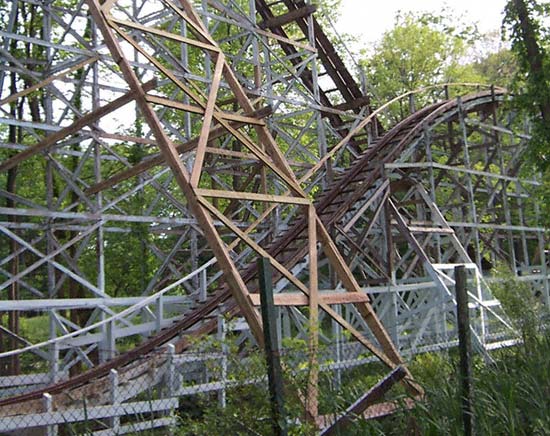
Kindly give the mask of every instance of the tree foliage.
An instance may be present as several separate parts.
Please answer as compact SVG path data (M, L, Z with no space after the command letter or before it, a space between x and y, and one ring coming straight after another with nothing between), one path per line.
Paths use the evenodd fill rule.
M426 13L419 15L410 13L397 16L395 28L385 33L375 48L374 54L363 61L370 82L382 102L412 90L443 82L456 81L482 81L481 75L477 73L471 64L465 64L463 61L469 47L477 33L474 26L463 24L458 26L453 24L451 18L444 12L439 15Z
M517 60L519 68L515 83L517 91L521 91L516 100L519 107L534 117L533 137L531 141L531 154L537 164L543 168L547 168L550 161L548 150L550 143L550 57L546 47L550 37L549 29L543 25L543 20L550 13L550 5L532 0L509 0L506 6L506 14L503 25L511 41L512 50Z

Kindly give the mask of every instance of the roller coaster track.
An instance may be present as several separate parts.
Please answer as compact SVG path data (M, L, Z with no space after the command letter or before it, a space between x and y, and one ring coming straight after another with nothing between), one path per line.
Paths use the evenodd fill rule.
M300 74L299 78L313 95L318 88L320 104L329 111L323 113L341 137L345 137L348 132L342 114L350 110L359 113L361 108L370 104L370 99L364 96L316 19L309 15L314 11L302 1L266 2L260 0L256 2L259 14L265 21L259 25L286 39L285 25L291 22L296 23L307 38L313 30L314 38L313 42L325 70L321 75L328 75L334 85L334 89L322 90L314 80L313 72L307 69ZM198 302L196 308L183 316L181 321L133 350L106 363L61 383L17 397L5 398L1 404L7 405L36 400L45 392L55 396L63 392L68 392L79 386L90 385L90 380L98 380L106 375L110 369L132 366L132 363L140 360L149 353L154 353L154 349L172 339L179 333L184 338L176 342L176 353L185 350L187 342L185 338L190 335L197 335L211 332L215 327L216 321L207 317L214 312L220 312L220 304L225 303L223 313L238 313L239 307L230 297L229 287L225 286L210 295L206 301ZM286 54L293 65L297 66L306 59L296 49L294 45L279 41L282 49ZM356 150L368 142L366 131L356 131L350 139L351 146ZM241 275L247 283L255 276L255 270L252 266ZM212 1L213 7L224 9L225 5ZM287 12L280 16L282 4ZM373 123L381 129L376 118ZM314 25L311 30L307 20ZM273 252L279 250L274 245ZM369 106L367 113L371 111Z
M257 269L254 260L257 255L269 257L276 266L275 277L280 305L296 296L301 297L299 305L310 304L310 311L290 310L281 312L283 317L287 315L309 316L312 323L320 320L311 317L312 307L316 306L324 326L331 324L331 329L337 324L354 338L362 355L367 348L394 373L410 375L402 363L398 349L415 351L427 328L430 334L441 328L440 324L428 327L435 310L442 314L444 334L452 323L444 319L454 309L451 290L453 285L452 274L446 271L457 264L467 265L479 279L479 270L461 243L436 204L436 189L454 184L447 179L439 186L440 178L431 176L431 197L423 187L428 185L420 168L432 170L438 165L445 168L456 179L460 178L451 166L467 167L471 174L489 172L490 159L483 171L467 165L464 157L457 158L452 149L467 148L468 135L473 132L484 139L480 149L493 141L498 144L498 132L511 132L496 124L496 108L504 97L504 91L481 92L458 99L440 101L415 112L387 131L382 128L378 116L384 113L386 105L373 112L370 99L357 85L338 53L312 13L315 8L302 1L286 0L248 2L249 11L243 11L238 2L202 1L203 10L196 7L199 2L164 0L141 4L149 6L129 14L124 0L84 0L91 8L78 16L97 26L98 33L88 47L90 59L77 59L60 77L70 74L101 57L103 64L94 65L97 74L101 65L118 70L111 77L122 79L123 85L116 88L96 88L111 100L116 93L126 93L103 106L98 101L85 116L75 110L74 120L67 117L58 125L49 126L52 131L61 129L58 133L46 136L33 145L19 143L16 151L9 150L7 161L0 163L0 171L12 168L32 156L52 152L46 159L55 165L58 158L81 150L67 149L67 138L74 136L74 145L95 137L86 130L94 131L93 124L130 101L136 101L142 119L149 129L142 138L115 134L103 131L104 137L129 144L146 145L147 151L161 149L159 154L151 154L137 164L121 161L112 166L106 158L113 159L109 144L98 141L94 163L99 169L91 186L81 179L78 168L73 176L73 189L87 205L65 208L59 205L53 207L52 222L78 215L66 212L83 210L92 218L78 218L68 225L79 224L89 232L95 232L96 219L101 219L101 213L109 211L110 207L102 208L103 198L117 208L119 203L133 196L137 189L148 188L156 195L153 203L168 198L171 203L159 214L170 213L177 218L165 220L166 226L179 225L179 217L187 217L186 227L173 231L180 239L168 256L158 256L163 264L144 292L154 294L120 313L99 308L96 312L105 318L93 325L95 319L92 315L84 328L80 327L87 321L72 323L78 328L61 337L58 332L68 331L62 322L58 331L50 331L50 340L24 348L9 345L9 351L0 350L0 356L20 357L23 352L34 351L51 366L49 374L39 374L49 385L39 388L30 380L34 375L21 376L23 389L27 389L25 382L33 383L34 389L24 394L13 395L19 388L10 389L4 380L5 397L0 400L0 423L10 423L12 429L66 423L58 415L55 422L41 423L34 415L44 414L45 398L49 398L48 413L84 407L105 406L100 419L112 417L109 407L115 405L112 375L117 375L116 389L120 388L122 393L117 394L118 405L127 401L131 404L147 387L158 386L159 395L164 396L167 388L172 411L178 401L174 399L184 391L174 391L169 374L176 374L174 361L191 350L198 338L216 332L220 316L243 316L257 341L261 342L261 325L258 321ZM436 146L438 152L449 153L444 164L426 158L427 151L422 149L422 141L429 143L429 134L440 135L437 126L454 123L460 124L460 134L446 132L442 147ZM386 313L374 288L379 284L387 287L386 297L402 299L392 307L402 317L395 321L384 319L384 324L378 319ZM116 350L115 339L144 333L152 335L129 351L114 357ZM169 296L184 308L168 320L162 312L168 303L159 297L177 286L178 297ZM502 186L506 196L508 178L495 176L496 182L487 184L492 190L488 207L498 203L498 186ZM174 254L178 251L190 253L194 250L190 238L181 243L190 231L204 244L180 264L181 258ZM104 362L84 372L56 382L56 377L64 377L72 365L93 364ZM181 190L166 192L171 180L161 187L148 182L161 180L163 173L174 176ZM66 279L79 279L78 262L70 260L69 268L63 268L60 282ZM187 48L202 57L197 70L191 71L184 52ZM131 208L121 207L115 211L120 222L130 222ZM5 233L17 247L26 235L7 229ZM52 279L51 290L60 289L53 266L42 275ZM320 144L306 143L302 132L315 130ZM456 183L459 202L465 198L466 176ZM204 285L181 277L181 271L194 271L186 277L198 278L204 271ZM490 310L474 297L477 312L482 319ZM268 214L277 207L283 218L272 225ZM481 113L479 119L466 126L465 114ZM414 394L419 393L410 377L405 377L404 384ZM209 278L217 285L209 285L206 270L214 261L218 262ZM189 119L172 121L171 115L182 110ZM215 182L216 165L221 161L222 183ZM199 260L207 253L209 260L213 251L215 257L198 269ZM83 301L75 301L69 310L77 315ZM125 185L120 181L139 176L140 187L136 187L135 180ZM58 250L46 249L48 261L58 255ZM42 227L49 231L50 221L44 220L31 229ZM438 343L450 347L452 332ZM301 148L302 154L287 153L287 146ZM120 48L128 43L136 56L131 60L127 49ZM143 221L153 226L157 217L153 214ZM392 271L392 257L399 257L401 263ZM445 238L446 251L440 250L438 237ZM162 277L164 265L172 263L170 273ZM44 78L36 88L49 86L50 78ZM399 328L408 343L401 349ZM299 180L297 173L312 165L311 169ZM432 304L424 304L431 296L442 297ZM31 129L40 129L43 124L27 122ZM173 192L184 195L186 202L173 198ZM265 44L265 59L258 54L261 44ZM15 102L19 98L16 94L1 101ZM469 245L473 238L471 234L460 240ZM410 211L415 208L422 209L418 218ZM319 286L318 274L323 274L323 290ZM474 189L470 189L471 204L475 204ZM236 55L233 48L243 42L243 46ZM109 245L109 238L104 238L98 245ZM484 340L488 335L477 341L482 349L485 345ZM252 237L242 231L248 224ZM522 233L521 237L527 253L526 236ZM30 420L9 421L30 415ZM361 266L356 268L355 260L361 256ZM181 297L179 285L189 294ZM321 176L324 190L317 191ZM291 328L300 329L302 318ZM318 157L311 151L319 144ZM448 212L454 205L441 204ZM72 418L73 422L82 421L82 415ZM507 177L506 168L501 163L500 170ZM392 237L400 241L390 248ZM30 242L25 248L36 254ZM109 328L118 329L115 334L106 333ZM222 49L222 44L232 44L229 50ZM339 304L338 312L332 309L331 304ZM335 138L340 142L333 147L331 141ZM410 323L411 318L422 319L416 323ZM136 320L143 312L145 321ZM110 284L103 283L103 289L110 289ZM180 135L181 126L189 130ZM431 343L432 336L420 345ZM104 225L111 220L106 213ZM344 299L340 284L347 292ZM93 355L95 346L101 355ZM66 32L74 31L68 23ZM393 280L400 274L400 284ZM53 309L50 315L53 319L57 315ZM18 377L18 370L8 373ZM157 165L161 170L148 171ZM254 71L253 80L246 75ZM171 284L155 294L158 288ZM303 192L313 187L310 195ZM412 289L420 283L420 291ZM109 164L101 167L104 158ZM14 118L7 123L22 121ZM215 32L224 29L223 36ZM36 211L38 217L48 217ZM121 225L121 230L133 231ZM327 132L331 137L328 142L325 136ZM31 201L21 204L34 206ZM491 113L495 118L488 123ZM422 213L428 218L422 222ZM101 288L99 275L97 289ZM316 418L315 412L306 411ZM505 163L513 162L517 155ZM28 94L33 88L22 91ZM317 269L319 261L325 262ZM59 372L58 363L64 367ZM298 168L295 175L293 164ZM8 276L7 282L15 280ZM489 152L495 154L496 147ZM98 248L98 270L100 265ZM223 272L225 280L219 278ZM3 263L10 262L9 256ZM266 184L260 187L260 180ZM220 203L224 209L216 207Z
M97 367L69 379L26 394L0 399L0 416L18 415L41 409L41 399L44 393L52 395L58 410L82 397L96 398L99 404L105 401L107 379L110 369L117 369L122 376L140 366L142 372L150 372L162 367L167 358L165 346L168 342L175 344L177 353L183 353L189 346L192 338L211 333L217 328L217 322L214 313L235 315L239 313L239 307L231 297L231 292L227 286L223 286L216 291L211 293L204 302L200 302L173 325L131 350ZM423 134L425 128L457 116L458 103L455 99L439 102L416 112L402 121L377 140L315 200L315 209L325 225L329 227L333 225L362 198L368 195L380 179L385 164L394 162L406 147ZM266 250L289 269L307 255L307 246L304 242L303 234L306 230L306 217L295 221L285 233L277 237ZM461 103L466 111L477 111L498 103L505 93L482 92L463 98ZM248 284L256 275L256 264L246 268L241 274Z
M265 25L275 33L284 37L288 36L279 21L275 21L274 7L279 4L283 4L288 11L286 15L293 16L292 20L296 23L305 35L313 34L319 58L325 70L318 75L328 75L332 81L334 88L330 89L319 89L321 103L328 108L344 110L354 110L357 114L362 107L367 107L367 114L372 112L370 96L364 94L359 87L332 43L315 17L312 17L313 28L311 32L305 15L299 15L300 11L308 10L304 1L287 0L277 1L256 0L258 11L263 18ZM334 127L343 137L349 132L345 127L345 123L339 114L327 112L325 115ZM368 142L367 131L358 131L350 140L350 146L361 150ZM305 70L300 77L302 81L310 91L314 93L315 87L312 70ZM297 66L301 61L296 56L296 48L288 44L281 44L283 49L290 57L292 63ZM380 133L384 130L376 118L368 127L375 126L375 131ZM340 104L334 104L330 98L330 93L338 93Z

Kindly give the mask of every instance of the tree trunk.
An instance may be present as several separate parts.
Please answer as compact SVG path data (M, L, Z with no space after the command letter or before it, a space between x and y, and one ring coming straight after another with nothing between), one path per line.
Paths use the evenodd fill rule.
M524 53L525 58L529 65L529 76L534 77L531 80L537 83L544 83L544 66L543 64L544 52L537 39L536 26L529 14L528 8L525 0L513 0L515 11L517 15L521 37L524 43L526 53ZM541 115L545 123L550 123L550 101L546 94L538 94L541 99L538 103Z

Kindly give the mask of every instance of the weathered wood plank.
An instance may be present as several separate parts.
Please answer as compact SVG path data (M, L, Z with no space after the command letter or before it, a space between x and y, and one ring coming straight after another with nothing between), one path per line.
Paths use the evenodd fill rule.
M306 404L308 418L315 423L319 413L318 406L318 399L319 393L318 389L319 369L317 357L319 341L319 302L318 273L317 230L316 211L314 206L310 205L307 210L308 218L308 244L309 266L310 278L309 289L310 293L309 298L309 350L310 355L309 360L309 367L307 397Z
M206 151L205 151L209 138L209 134L213 119L213 116L216 105L217 96L221 81L222 73L225 61L225 57L223 54L219 53L216 60L215 69L206 106L196 151L194 163L190 178L190 184L194 187L198 187L205 155Z
M331 305L336 304L345 304L365 302L371 301L368 295L363 293L341 292L320 292L318 297L321 304L327 304ZM274 301L276 306L305 306L309 305L309 297L302 293L296 293L283 293L275 294ZM251 294L251 300L255 306L259 306L260 302L258 294Z
M321 434L321 436L327 436L343 434L342 432L351 421L364 413L367 408L383 398L384 394L399 381L403 379L407 373L402 366L398 366L387 376L379 382L351 405L332 425L324 430Z
M14 167L23 161L53 146L59 141L89 125L106 115L120 108L137 97L137 91L132 90L127 93L102 107L95 110L81 117L70 125L48 136L41 141L34 145L6 160L0 164L0 171L6 171ZM145 93L152 89L156 86L156 80L154 79L142 85L143 92Z
M280 27L295 21L298 19L306 17L314 13L317 9L315 5L307 5L301 8L293 10L289 12L269 19L262 22L259 26L263 29Z
M301 205L309 205L310 201L304 198L298 197L283 196L266 194L262 194L250 192L241 192L206 189L196 189L197 194L204 197L234 199L250 201L256 201L274 203L294 204Z
M218 47L210 44L206 44L195 39L188 38L186 37L149 26L145 26L141 24L131 21L118 19L111 16L110 15L109 20L119 25L141 31L142 32L149 33L178 42L191 45L199 48L211 51L218 53L220 51Z

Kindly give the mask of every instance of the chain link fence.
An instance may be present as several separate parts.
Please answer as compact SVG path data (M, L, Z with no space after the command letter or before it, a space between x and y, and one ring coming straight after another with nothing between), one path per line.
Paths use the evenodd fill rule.
M210 338L198 342L188 353L176 354L173 347L159 353L138 359L125 367L66 390L47 392L47 388L38 396L17 403L0 405L0 434L65 435L111 435L144 433L149 434L203 435L220 434L272 434L271 401L268 386L265 354L261 351L243 346L235 338L223 339ZM304 434L315 434L317 430L306 412L312 402L310 383L312 371L318 373L318 387L315 401L318 405L319 418L316 425L327 426L359 397L375 385L389 370L376 361L362 348L350 343L321 347L313 358L308 352L307 341L300 339L284 340L280 356L283 372L285 418L289 428ZM393 394L394 399L405 397L403 387L396 383Z

